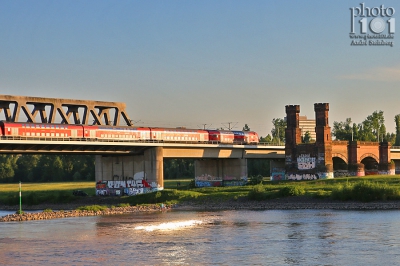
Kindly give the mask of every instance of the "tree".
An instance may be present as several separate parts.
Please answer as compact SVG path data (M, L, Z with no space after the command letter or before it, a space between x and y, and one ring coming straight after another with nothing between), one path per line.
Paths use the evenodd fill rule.
M356 124L354 122L352 127L351 124L351 118L347 118L345 122L334 122L333 126L332 133L336 140L344 140L348 141L352 140L367 141L380 141L392 139L391 135L388 136L386 132L386 128L384 124L384 120L383 111L376 111L371 115L369 115L362 123Z
M386 135L386 129L384 125L384 121L383 111L374 111L373 114L368 116L362 123L362 129L360 133L361 133L360 140L365 141L380 141L383 135Z
M272 138L270 134L269 134L265 137L260 137L260 142L271 143L272 142Z
M249 124L245 124L244 128L243 126L243 131L250 131L250 129L248 125Z
M400 114L399 114L397 115L396 115L394 119L396 126L396 138L394 144L396 146L400 146Z
M30 182L35 181L34 170L37 166L39 159L41 155L29 155L26 154L19 156L17 160L17 168L15 172L14 181L16 182L20 181L25 182Z
M332 134L335 138L337 140L345 140L349 141L353 139L354 137L354 126L356 126L354 123L352 127L351 125L352 121L351 122L351 118L346 118L346 121L344 122L336 122L336 120L333 124Z
M306 131L303 138L302 142L305 143L310 143L312 139L311 137L311 133L308 131Z
M14 177L15 171L17 168L17 163L16 165L17 160L17 156L13 155L6 155L2 154L1 156L0 154L0 180L4 182L8 182L12 181L13 177Z
M272 122L274 126L272 130L271 129L272 137L272 142L279 143L284 143L285 139L285 134L286 124L287 124L285 120L280 118L275 118L277 119L273 119Z

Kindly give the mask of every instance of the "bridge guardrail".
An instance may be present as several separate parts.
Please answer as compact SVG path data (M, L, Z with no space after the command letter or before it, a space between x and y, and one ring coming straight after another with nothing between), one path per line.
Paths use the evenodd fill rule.
M194 141L168 141L168 142L157 140L136 140L102 139L79 138L57 137L45 137L47 136L39 137L32 137L10 136L1 136L1 140L22 140L29 141L27 140L40 141L61 141L70 142L74 141L89 142L93 142L116 143L171 143L194 144L223 144L232 145L232 144L222 143L215 141L202 142ZM238 145L271 146L282 146L286 145L281 143L281 144L269 142L260 142L257 144L245 144L233 143L234 145Z

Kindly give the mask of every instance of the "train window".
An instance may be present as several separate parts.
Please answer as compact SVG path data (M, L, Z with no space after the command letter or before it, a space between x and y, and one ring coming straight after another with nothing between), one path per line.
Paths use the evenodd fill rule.
M45 128L45 126L43 125L41 125L41 128Z
M54 129L54 125L50 125L52 126L50 127Z
M56 125L56 129L59 129L59 127L60 126Z

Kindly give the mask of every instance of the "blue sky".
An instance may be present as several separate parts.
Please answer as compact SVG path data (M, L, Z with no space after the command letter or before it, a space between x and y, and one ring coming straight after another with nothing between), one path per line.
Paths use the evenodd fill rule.
M316 1L138 1L39 1L0 0L0 94L122 102L126 103L129 116L138 126L201 127L205 124L211 128L227 126L229 121L238 130L246 123L263 137L271 132L272 119L285 117L285 104L300 104L302 115L314 118L313 103L326 102L330 104L330 126L335 121L343 121L348 117L358 124L376 110L383 110L388 131L395 132L394 116L400 113L400 47L395 34L394 46L350 46L350 7L360 7L361 1L336 0ZM365 1L366 7L392 7L400 12L398 1Z

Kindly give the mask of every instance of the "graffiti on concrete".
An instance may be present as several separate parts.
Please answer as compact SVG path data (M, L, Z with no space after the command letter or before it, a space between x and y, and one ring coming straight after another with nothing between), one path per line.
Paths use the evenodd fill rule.
M220 177L214 176L207 174L203 174L200 176L195 177L195 180L202 181L222 181L222 178Z
M346 177L351 176L348 170L337 170L335 171L334 172L334 176L337 177Z
M218 187L222 186L222 181L202 181L198 180L200 181L195 181L195 186L198 187Z
M333 172L320 172L316 173L305 173L301 174L297 173L290 173L286 175L286 178L289 180L308 180L325 179L329 179L334 178L334 176Z
M300 154L297 158L298 169L300 170L304 170L313 169L315 168L316 160L316 158L315 157L311 157L310 154Z
M287 177L288 180L312 180L319 179L319 176L316 174L301 174L295 173L297 174L292 173L294 174L288 174Z
M230 186L241 186L246 185L248 181L247 176L235 177L234 176L226 175L224 177L220 177L214 176L207 174L202 174L201 176L195 177L195 186L198 187L209 187Z
M223 186L243 186L247 184L247 180L224 180L223 182Z
M127 195L134 195L152 192L155 191L162 190L162 189L157 182L149 182L145 179L134 179L130 176L129 179L125 181L126 180L114 180L98 181L96 184L96 195L104 196L109 195L114 195L119 196L124 194Z
M388 170L384 170L378 171L378 174L381 175L395 175L396 173L395 169L392 169Z
M270 180L272 181L276 181L285 180L285 172L272 172L271 175Z

